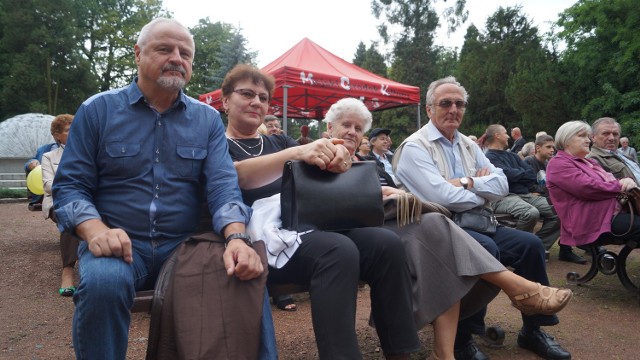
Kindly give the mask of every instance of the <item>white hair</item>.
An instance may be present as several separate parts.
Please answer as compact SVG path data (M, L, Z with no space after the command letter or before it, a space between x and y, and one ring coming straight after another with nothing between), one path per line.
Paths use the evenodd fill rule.
M192 36L188 28L178 21L174 19L161 17L155 19L144 25L139 34L136 44L141 48L145 46L149 39L149 36L151 32L156 25L165 23L169 23L177 25L185 30L190 36L192 48L195 56L195 44Z
M435 100L435 94L434 96L435 91L439 86L447 84L452 84L458 86L463 94L464 100L466 103L468 100L468 94L465 88L457 81L455 77L451 76L443 78L433 81L429 86L426 95L426 105L433 105L433 101Z
M332 123L337 120L341 119L343 115L350 113L359 116L364 122L364 132L367 132L371 128L372 122L372 117L371 113L363 102L355 98L343 98L331 106L327 112L324 121L328 123Z
M555 137L555 145L558 150L564 150L566 145L572 137L584 131L591 135L591 126L584 121L578 120L570 121L562 125L557 131Z

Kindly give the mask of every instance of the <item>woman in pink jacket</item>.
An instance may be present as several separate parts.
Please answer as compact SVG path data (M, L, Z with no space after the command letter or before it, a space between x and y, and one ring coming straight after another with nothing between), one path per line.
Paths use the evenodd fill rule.
M627 190L638 186L631 178L616 179L612 174L607 172L594 160L585 157L589 154L591 128L585 121L571 121L562 125L556 133L555 142L558 152L547 164L546 182L552 202L561 221L561 244L577 246L606 241L618 234L623 234L629 230L631 218L629 213L621 212L622 208L616 197ZM617 239L624 240L640 235L640 217L636 216L631 231Z

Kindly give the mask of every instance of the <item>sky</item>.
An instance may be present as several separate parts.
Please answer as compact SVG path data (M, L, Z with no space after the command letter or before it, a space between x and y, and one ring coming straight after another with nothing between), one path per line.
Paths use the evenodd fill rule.
M368 47L372 41L381 41L376 28L379 22L371 12L371 0L283 0L259 1L253 0L235 1L163 0L164 7L173 12L175 18L189 28L195 26L200 19L208 17L212 23L220 21L231 24L242 29L242 33L248 41L248 50L258 52L257 64L260 68L275 60L305 37L347 61L352 62L358 44L362 41ZM472 23L482 31L488 17L500 7L522 5L522 10L542 34L550 28L549 23L556 21L560 12L574 4L578 0L467 0L469 15L467 22L453 34L448 35L445 28L440 28L436 37L436 45L461 48L463 43L467 27ZM446 4L443 0L437 0L436 4L440 9Z

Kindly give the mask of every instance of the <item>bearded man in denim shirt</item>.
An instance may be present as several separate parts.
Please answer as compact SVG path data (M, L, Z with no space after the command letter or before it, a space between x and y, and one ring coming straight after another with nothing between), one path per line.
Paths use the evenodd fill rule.
M74 299L76 305L73 323L73 341L77 359L125 359L131 308L136 290L152 288L162 264L179 244L196 230L200 217L200 204L206 201L212 217L213 230L227 238L227 246L222 260L228 275L247 281L258 276L264 271L258 254L242 239L252 211L243 204L219 113L212 108L185 95L182 89L190 79L195 46L189 30L174 20L159 18L143 27L134 49L139 76L127 87L109 91L91 97L82 104L76 113L66 149L54 181L53 189L56 213L60 226L73 232L82 239L79 249L80 267L80 283Z

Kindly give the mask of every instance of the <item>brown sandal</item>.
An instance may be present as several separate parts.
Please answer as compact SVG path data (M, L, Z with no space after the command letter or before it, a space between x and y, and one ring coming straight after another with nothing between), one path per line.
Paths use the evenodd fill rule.
M538 287L535 291L518 295L510 298L512 302L512 305L526 315L540 314L545 315L551 315L556 313L563 309L568 303L572 297L573 293L570 289L561 289L542 285L537 283Z

